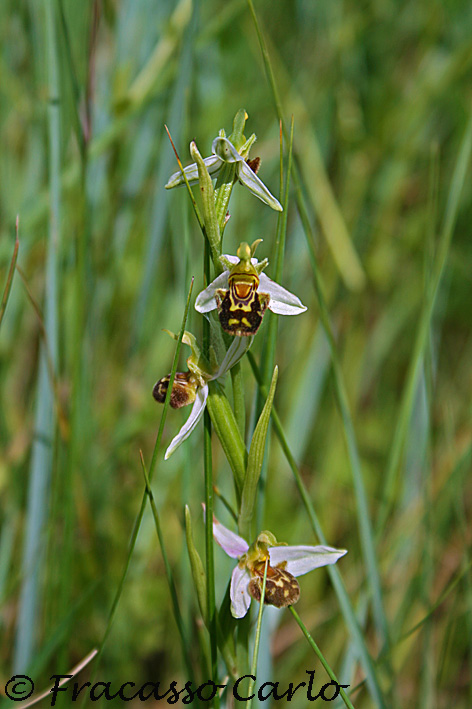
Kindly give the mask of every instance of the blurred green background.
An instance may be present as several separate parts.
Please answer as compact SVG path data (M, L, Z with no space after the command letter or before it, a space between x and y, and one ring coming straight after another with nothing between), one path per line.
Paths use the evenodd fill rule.
M127 555L128 543L144 489L138 451L150 460L161 412L150 395L155 381L169 372L175 345L161 329L179 330L191 275L196 277L194 294L202 288L202 239L184 190L163 190L177 163L164 129L166 123L185 165L191 138L206 157L220 127L229 134L236 110L247 109L246 137L255 131L263 181L279 195L279 124L252 17L246 0L82 0L1 0L0 15L0 289L6 281L14 246L16 214L20 217L18 267L0 331L0 691L14 672L31 674L45 688L52 672L66 672L101 641ZM371 516L391 644L384 652L371 615L353 485L305 237L295 197L290 200L283 285L296 292L310 310L299 318L279 318L276 361L281 369L275 403L329 544L350 550L339 566L391 707L471 707L472 585L470 562L472 340L471 335L471 183L466 142L471 112L472 5L465 1L256 0L255 7L269 52L285 121L294 116L296 164L302 177L300 197L312 235L351 410ZM185 679L153 520L147 511L98 674L110 682ZM199 673L207 680L198 645L201 631L182 530L183 504L189 502L203 556L201 430L166 463L161 450L153 486ZM374 706L326 572L302 578L299 611L333 668L346 673L356 707ZM280 446L273 435L267 469L264 525L290 544L316 544ZM288 613L279 612L263 643L280 686L306 678L305 670L316 667L319 685L323 674ZM236 185L224 249L234 254L239 242L264 238L257 256L273 256L277 215ZM214 462L216 483L230 495L229 469L216 439ZM217 601L223 597L232 564L216 549ZM169 411L163 445L167 445L189 413ZM248 364L243 363L249 415L256 389ZM187 328L201 338L201 316L191 309ZM258 359L267 321L252 348ZM461 154L466 179L453 178ZM432 317L423 316L434 300Z

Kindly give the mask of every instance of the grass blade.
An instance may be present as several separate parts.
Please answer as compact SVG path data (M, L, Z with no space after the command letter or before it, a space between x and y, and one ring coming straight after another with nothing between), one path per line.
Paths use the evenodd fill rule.
M33 444L28 491L27 523L24 541L22 564L23 579L20 597L14 656L14 669L23 673L28 666L34 653L41 602L39 582L41 566L45 557L45 541L44 530L50 495L50 485L56 425L55 417L53 385L49 376L45 347L41 346L35 419L36 438ZM58 317L57 312L59 284L58 279L59 270L58 251L60 240L61 194L61 118L60 114L61 98L57 20L54 1L45 0L45 45L47 49L48 86L49 93L48 112L50 214L47 250L45 306L45 328L49 351L55 372L57 368L58 340Z
M8 301L12 285L13 277L17 260L19 247L18 233L19 219L17 215L16 224L16 233L15 244L11 261L3 294L2 299L0 306L0 327L2 322Z

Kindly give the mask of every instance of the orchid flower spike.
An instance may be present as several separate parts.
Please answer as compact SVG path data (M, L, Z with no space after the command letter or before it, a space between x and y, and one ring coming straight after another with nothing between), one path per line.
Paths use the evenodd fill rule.
M178 433L171 442L165 453L166 460L191 434L202 417L206 405L209 392L208 382L220 378L238 362L249 348L253 341L234 340L228 349L222 362L216 371L211 372L210 367L200 350L195 337L186 330L181 341L189 346L193 352L187 360L188 372L176 372L170 398L170 406L175 409L194 403L189 417ZM153 396L160 404L165 402L171 374L169 374L159 380L153 387ZM179 336L167 330L166 332L177 341Z
M262 271L268 264L267 258L260 262L253 258L256 247L263 240L259 239L250 246L244 242L240 244L236 256L224 255L220 259L226 269L196 297L195 307L198 312L205 313L217 308L221 326L227 333L241 337L254 335L260 327L266 308L277 314L286 315L298 315L307 309L297 297L267 277Z
M224 130L221 130L219 136L214 139L212 145L212 155L204 159L205 166L211 176L216 178L227 163L235 165L236 176L242 184L246 186L254 195L273 209L277 211L283 211L281 204L270 192L261 180L256 176L260 163L259 157L248 161L249 150L257 138L254 134L237 150L231 141L225 137ZM165 187L168 189L185 184L184 172L190 185L199 181L197 163L192 163L181 171L175 172L169 179Z
M264 603L280 608L293 605L299 600L300 590L296 577L303 575L316 568L336 563L347 551L324 546L289 546L278 543L274 535L267 531L262 531L250 547L245 540L225 527L214 516L213 521L213 534L216 541L231 558L237 558L238 562L232 573L230 592L232 615L236 618L244 617L248 611L252 597L260 603L266 562L268 562Z

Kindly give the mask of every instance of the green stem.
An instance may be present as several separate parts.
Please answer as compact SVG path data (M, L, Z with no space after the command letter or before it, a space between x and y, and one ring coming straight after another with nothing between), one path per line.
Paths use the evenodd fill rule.
M227 398L224 392L218 382L212 381L209 385L209 395L207 401L207 407L214 427L232 470L235 482L239 506L239 500L244 482L247 460L247 452L232 410Z
M261 601L259 605L259 609L256 630L253 655L251 670L251 675L255 677L257 672L258 655L260 643L261 631L266 585L267 574L269 559L266 559L265 565L261 595ZM250 709L252 702L251 694L252 696L255 682L251 676L250 680L247 695L249 697L246 704L246 709Z
M205 408L204 417L204 465L205 503L206 507L205 524L206 569L207 577L207 608L208 628L210 637L211 671L213 682L218 685L217 672L217 621L215 597L215 573L213 547L213 485L211 439L211 422L209 412ZM210 324L205 317L203 325L203 354L208 360L210 352ZM210 244L206 240L204 255L204 279L207 284L210 280ZM214 701L215 707L219 707L219 698L217 694Z
M241 363L239 362L230 369L232 383L233 397L234 414L243 442L245 438L245 404L244 389L242 375Z
M345 705L350 709L354 709L354 708L343 688L347 685L341 685L338 680L335 674L324 657L316 643L301 620L298 614L291 605L289 609L294 617L311 647L319 659L330 678L339 688L339 693L343 700Z

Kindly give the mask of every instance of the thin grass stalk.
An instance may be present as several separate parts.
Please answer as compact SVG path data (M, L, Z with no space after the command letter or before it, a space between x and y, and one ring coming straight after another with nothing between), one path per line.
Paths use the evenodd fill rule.
M274 259L275 264L273 280L279 284L282 280L282 273L286 234L288 207L288 199L291 167L292 163L293 133L293 116L292 118L292 125L291 140L289 144L289 150L285 189L284 190L283 167L283 132L281 122L280 125L280 197L283 207L283 212L278 213ZM278 318L270 317L264 341L261 357L261 371L263 379L265 385L269 387L275 360L275 353L278 325ZM259 416L264 404L264 398L258 390L256 413L256 417Z
M60 46L65 78L70 88L72 125L79 148L80 160L80 179L77 189L77 212L78 216L74 238L74 246L76 267L71 282L73 313L71 320L71 362L70 433L67 451L59 480L60 493L57 497L56 525L62 526L63 533L52 552L56 556L59 573L57 595L54 599L53 615L66 616L71 603L74 556L73 550L75 522L74 477L76 471L87 468L86 456L88 449L84 435L84 421L88 421L88 412L91 402L87 399L88 391L86 380L87 363L84 356L86 337L86 310L89 299L91 265L89 256L90 224L91 211L87 196L87 179L89 164L89 144L92 118L88 116L87 133L80 117L81 95L78 74L71 49L72 44L64 10L64 0L58 0L58 21L60 28ZM64 642L58 661L59 666L67 666L70 642ZM91 34L93 42L97 27L92 26ZM91 81L93 69L89 69L88 76ZM84 92L90 91L88 86ZM90 22L94 23L91 15Z
M86 161L87 143L84 134L79 113L79 108L81 99L79 83L71 50L73 45L68 28L64 10L64 0L57 0L58 10L58 19L61 28L60 39L60 43L62 50L62 56L66 58L64 64L69 76L72 97L71 108L73 129L75 133L82 163L82 173Z
M155 265L161 252L163 237L169 206L168 196L161 188L171 170L172 157L168 152L162 149L157 169L150 231L146 246L146 256L144 260L144 271L136 308L136 313L132 341L139 343L143 333L143 329L146 319L145 317L155 278ZM181 126L180 118L184 109L183 104L186 91L192 76L192 59L194 30L194 22L190 21L183 38L181 55L178 64L178 76L174 86L169 109L169 124ZM176 138L179 140L180 129Z
M343 425L355 492L358 524L362 550L367 572L368 582L371 590L374 614L377 630L383 642L389 645L389 632L383 604L382 592L376 554L373 532L356 439L340 362L324 293L324 289L317 262L311 231L304 229L312 268L314 285L320 311L320 316L330 347L335 393ZM275 78L272 70L269 56L253 5L252 0L247 0L255 25L263 55L264 62L278 117L282 124L286 136L287 132L283 118L281 103L278 94ZM296 172L294 172L294 182L296 178Z
M136 543L137 538L144 514L148 492L144 491L139 511L135 521L130 540L127 556L123 570L111 607L108 617L106 626L98 651L96 667L92 680L92 684L96 674L103 651L113 623L114 618L123 589L129 567ZM188 294L180 331L178 337L167 391L158 431L149 468L148 475L149 484L151 484L155 470L157 461L157 455L159 450L170 401L174 381L183 337L187 320L191 297L194 283L194 279L192 279ZM83 707L86 700L85 694L80 706Z
M425 381L428 422L428 436L427 447L421 465L421 478L420 482L424 513L421 528L422 542L424 546L423 565L421 576L421 593L425 606L429 605L432 596L434 576L434 542L432 480L430 475L431 465L431 403L433 399L433 370L431 353L432 343L429 337L429 346L423 369L423 377ZM424 260L424 286L426 293L429 291L431 278L434 267L434 236L436 227L439 179L439 164L437 146L433 146L431 153L431 163L428 206L427 241ZM421 674L419 694L424 708L434 705L435 685L435 656L428 651L434 641L432 619L425 624L422 642L423 646ZM397 692L393 699L398 703ZM401 689L394 686L395 690Z
M292 605L289 609L301 629L309 644L319 659L331 680L338 685L340 695L344 702L345 706L349 709L355 709L344 690L342 685L339 682L335 674L321 652L318 646L301 620L297 612Z
M460 203L460 198L470 159L472 144L472 117L471 117L464 135L456 162L449 192L443 226L436 260L431 279L430 287L424 302L409 367L406 381L388 460L384 480L384 495L379 512L376 527L377 535L383 530L394 503L393 497L409 419L410 419L425 349L429 336L433 314L447 259Z
M275 266L273 279L279 284L282 280L282 275L285 247L288 211L288 201L291 171L292 167L293 133L294 124L292 115L285 186L283 182L283 135L282 126L280 122L280 195L284 210L278 214L275 250ZM278 324L278 317L270 317L261 357L261 369L262 379L265 385L269 386L274 366ZM256 416L259 416L264 404L264 398L258 389L257 408ZM265 471L266 463L264 463L262 478L265 479Z
M35 420L36 439L33 443L28 491L27 518L22 563L22 582L15 642L14 661L14 671L24 672L32 659L37 632L40 625L38 619L41 601L39 583L40 569L45 557L44 522L49 505L51 472L55 439L56 419L54 405L53 385L49 376L45 348L41 346ZM45 330L54 371L57 371L58 347L58 283L59 271L58 252L60 239L61 189L61 138L60 111L61 99L60 72L58 60L58 43L55 8L55 0L44 0L45 18L45 28L44 45L47 57L48 85L49 100L48 108L49 175L50 207L45 284Z
M315 204L325 237L341 276L348 287L357 291L365 285L365 275L358 256L351 241L324 169L319 147L316 142L312 147L310 157L315 166L318 179L317 187L321 197L317 200L315 195ZM272 67L269 52L259 24L252 0L247 0L258 38L268 82L270 87L277 116L281 124L286 139L288 139L288 132L283 119L283 111L275 77ZM296 200L306 237L310 244L310 248L314 247L314 240L300 185L304 184L305 193L310 193L310 188L304 183L301 166L296 154L295 156L293 175L293 180L296 187ZM322 210L319 205L324 205Z
M366 676L367 685L374 701L379 709L386 709L386 705L372 658L368 650L360 627L340 573L335 565L326 567L336 593L343 616L350 633L356 645ZM327 545L327 541L324 535L308 491L305 486L285 436L282 424L274 406L271 412L274 429L278 438L285 456L294 476L296 484L313 530L315 535L321 544ZM260 373L252 353L247 353L249 362L257 382L261 389L263 395L267 396L267 388L263 385Z
M19 218L17 215L16 222L16 232L15 243L11 261L0 306L0 327L2 322L10 294L17 260L19 247L18 231L19 227Z
M283 179L283 133L281 121L280 126L280 195L283 206L283 212L279 213L277 223L277 234L276 238L274 280L279 284L282 280L282 273L285 250L286 235L288 214L288 204L293 151L294 120L292 115L285 185ZM262 380L267 388L269 387L275 360L275 355L278 327L278 317L270 317L261 357L261 368ZM257 527L261 526L267 497L261 495L257 508ZM261 489L265 489L265 485L267 474L268 456L264 456L260 482ZM258 388L257 401L257 415L259 416L264 404L264 397ZM269 424L269 429L267 446L270 445L271 432Z
M145 490L148 497L154 519L155 527L161 551L173 609L174 616L178 629L181 648L189 678L195 683L195 679L189 653L189 643L183 620L172 570L168 557L160 522L159 514L150 485L142 452L140 453L143 474L145 481Z

